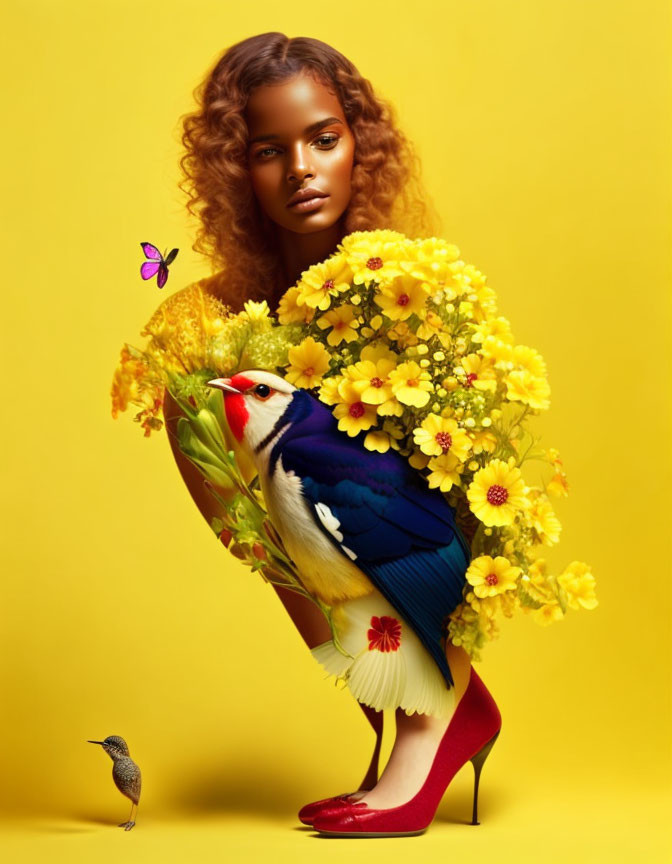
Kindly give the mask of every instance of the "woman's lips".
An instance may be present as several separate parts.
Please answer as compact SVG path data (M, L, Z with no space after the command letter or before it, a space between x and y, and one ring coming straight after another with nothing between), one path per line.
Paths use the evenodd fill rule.
M321 197L315 197L292 204L287 208L297 212L311 212L320 208L329 196L326 195Z

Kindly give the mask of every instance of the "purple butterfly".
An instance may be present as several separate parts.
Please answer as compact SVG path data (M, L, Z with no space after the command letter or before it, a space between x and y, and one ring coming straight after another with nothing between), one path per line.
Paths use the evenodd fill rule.
M154 245L144 242L140 244L146 257L150 259L142 264L140 269L141 277L145 280L150 279L158 273L157 278L157 284L159 288L163 288L168 278L168 267L176 257L179 249L174 247L165 258Z

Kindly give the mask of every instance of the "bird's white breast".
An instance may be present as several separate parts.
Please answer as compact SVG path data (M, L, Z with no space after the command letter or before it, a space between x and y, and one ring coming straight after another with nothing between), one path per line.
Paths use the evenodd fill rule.
M354 553L341 543L343 539L338 520L325 504L318 504L316 509L323 526L338 541L343 551L335 546L316 523L311 511L312 504L303 497L301 479L292 471L285 471L281 455L278 459L273 477L269 480L266 460L260 467L259 475L261 487L271 520L281 537L289 555L294 562L307 589L328 605L340 600L366 595L372 591L372 584L353 561Z

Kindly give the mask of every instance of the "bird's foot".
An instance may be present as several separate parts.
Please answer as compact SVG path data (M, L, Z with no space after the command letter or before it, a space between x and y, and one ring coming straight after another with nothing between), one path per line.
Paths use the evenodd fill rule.
M130 821L129 819L129 821L122 823L120 823L118 827L123 827L126 831L130 831L135 825L135 821Z

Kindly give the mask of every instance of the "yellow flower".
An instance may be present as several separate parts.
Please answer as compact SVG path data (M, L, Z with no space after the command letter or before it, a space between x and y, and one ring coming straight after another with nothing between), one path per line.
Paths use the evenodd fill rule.
M460 474L459 470L461 463L455 454L449 452L436 457L431 458L428 466L431 472L427 477L428 483L430 488L439 488L441 492L446 492L450 490L453 485L460 485Z
M379 284L386 282L402 273L398 261L404 254L404 246L409 242L403 235L396 232L382 229L378 231L364 232L354 232L344 238L339 246L346 254L348 263L352 271L352 282L357 285L374 281Z
M159 430L162 426L162 408L165 391L163 381L158 372L152 369L142 357L141 352L126 344L121 351L120 361L114 373L111 390L112 406L112 417L116 419L119 413L127 410L129 403L139 406L142 410L134 418L142 426L146 437L150 436L152 430Z
M533 348L523 345L516 345L513 349L512 358L513 363L520 367L527 370L535 377L545 377L547 373L546 364L541 354Z
M557 497L568 497L568 482L564 473L556 473L549 482L546 487L547 492L556 496Z
M495 451L497 443L497 438L495 434L487 429L483 429L469 434L472 439L472 447L474 454L479 454L483 452L493 453Z
M489 335L485 337L479 350L482 355L492 361L493 365L498 369L509 370L513 369L513 349L512 345L493 335Z
M398 401L396 397L391 398L393 399L388 400L377 406L377 412L380 417L400 417L404 411L404 406Z
M536 490L530 507L527 513L527 521L536 533L539 542L549 546L558 542L561 529L561 524L556 515L548 498L543 494Z
M496 526L511 525L519 511L525 509L529 506L525 491L525 485L520 471L515 465L515 457L510 457L508 462L498 459L493 459L483 468L476 472L467 491L467 496L472 511L486 526Z
M149 366L143 361L132 357L126 345L121 350L120 360L114 373L111 391L112 403L112 417L116 419L119 413L127 410L129 402L134 402L138 399L140 390L139 383L149 372Z
M390 283L382 286L373 298L375 302L389 319L396 321L404 321L414 314L418 314L424 309L425 303L429 290L427 285L418 281L410 276L404 275L396 278Z
M430 374L422 369L414 360L401 364L389 373L394 395L399 402L416 407L423 407L429 400L433 387Z
M497 597L491 599L498 599L500 608L503 614L507 617L512 617L515 611L520 608L520 601L517 592L510 591L499 595Z
M466 572L466 580L473 586L475 595L479 598L491 597L516 588L517 579L521 572L521 568L514 566L503 556L492 557L487 555L482 555L472 561Z
M447 286L453 276L448 266L459 259L459 250L456 246L438 238L419 239L405 249L406 256L400 263L403 270L410 275L423 282L429 283L433 290L442 289L444 293L444 299L452 299L456 294Z
M409 328L406 322L398 321L393 328L389 329L386 334L389 339L396 342L399 350L403 350L408 347L417 345L419 340L415 333Z
M352 275L349 269L344 255L335 254L325 261L314 265L302 273L298 285L299 291L296 300L298 306L306 305L314 309L326 310L330 306L332 296L349 289Z
M535 376L527 370L514 370L506 376L505 381L507 388L507 399L514 401L520 401L537 410L547 410L550 405L550 387L546 379Z
M259 302L249 300L244 303L244 311L241 316L243 319L247 317L255 333L262 333L271 330L273 325L269 316L270 310L266 300Z
M322 377L329 367L329 354L322 344L317 342L311 337L307 337L297 346L292 346L288 352L289 364L285 379L299 388L311 388L317 386L320 382Z
M494 337L498 340L504 343L513 343L513 337L510 322L503 316L486 319L475 327L472 332L472 341L482 343L489 337Z
M228 327L239 328L238 316L233 315L228 307L205 290L202 284L208 280L202 280L174 294L161 303L140 335L152 337L147 350L162 368L180 374L191 373L208 365L213 340L221 338Z
M548 625L555 621L562 620L563 616L562 610L558 603L552 603L546 604L537 609L531 609L528 614L530 614L537 624ZM528 609L530 607L522 607Z
M366 449L383 453L390 449L390 439L386 432L378 430L371 431L365 436L364 445Z
M431 412L422 422L420 426L413 429L414 442L424 453L430 456L436 456L447 453L449 451L455 454L461 462L464 462L471 447L471 440L465 431L459 427L457 421L451 418L445 418Z
M555 470L555 474L546 486L546 491L558 497L567 497L569 486L565 471L558 450L554 448L549 448L546 452L546 456L549 462Z
M539 558L529 565L527 573L523 574L521 578L522 589L535 601L543 604L556 602L555 592L549 582L547 572L547 561L543 558Z
M338 420L338 427L341 431L345 431L350 437L356 436L360 431L369 429L377 423L376 407L364 404L351 382L345 379L339 387L339 394L340 400L334 409L333 414Z
M429 341L435 334L444 348L449 348L451 343L451 335L444 330L445 325L441 318L434 312L428 309L415 334L421 339Z
M430 459L427 455L413 451L408 459L410 465L417 470L421 470L425 468L429 464Z
M332 328L327 337L328 344L335 346L344 341L348 343L358 339L358 334L356 329L358 325L355 314L356 312L355 307L349 304L345 304L331 310L317 320L317 324L320 329Z
M342 375L335 376L332 376L323 380L319 392L319 397L321 401L329 405L335 405L340 399L338 388L344 379Z
M385 353L379 350L377 359L373 360L367 359L362 359L354 365L347 367L344 372L352 382L354 387L360 395L362 401L374 405L380 405L393 398L392 383L389 376L391 371L396 367L396 354L385 349ZM362 352L362 358L372 355L366 353L366 347Z
M315 314L313 309L305 305L299 306L297 302L301 289L295 286L287 290L280 300L277 310L278 319L280 323L284 325L297 322L310 323Z
M572 561L557 578L558 583L566 592L568 605L575 610L582 607L586 609L593 609L599 604L595 594L595 579L588 565L579 561Z
M460 364L463 371L463 385L467 388L473 388L481 390L489 390L494 391L497 385L497 381L495 369L488 359L476 353L471 353L461 359Z
M396 363L398 359L398 354L391 350L386 341L381 338L366 345L362 350L360 355L360 359L370 361L375 363L382 358ZM380 316L375 317L380 320ZM377 319L372 319L372 322Z

